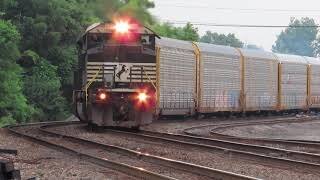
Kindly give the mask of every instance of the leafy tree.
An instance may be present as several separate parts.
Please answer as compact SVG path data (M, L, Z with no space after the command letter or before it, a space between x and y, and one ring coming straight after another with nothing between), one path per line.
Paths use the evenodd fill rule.
M198 29L194 27L191 23L187 23L184 27L177 27L173 26L169 23L162 23L164 24L159 24L155 25L153 29L155 30L155 32L161 36L177 39L191 41L198 41L199 39Z
M61 85L60 80L57 75L57 67L53 66L46 60L37 56L39 63L32 67L28 75L24 77L25 85L24 92L28 99L30 103L34 104L37 112L35 119L42 121L50 120L48 121L56 120L60 120L66 117L67 113L66 100L61 95L60 91Z
M134 17L135 19L148 26L150 26L156 23L155 19L148 10L154 7L155 6L153 1L147 0L92 0L88 0L86 6L87 7L86 11L91 11L93 15L99 18L100 20L96 21L111 21L115 18L124 16Z
M64 93L65 97L69 97L71 103L72 79L73 70L77 57L75 46L77 39L82 33L87 26L97 21L98 18L94 16L92 11L87 9L86 5L88 1L84 0L21 0L6 0L4 7L5 13L3 17L12 21L18 28L22 36L22 40L20 45L20 49L25 52L22 60L34 59L44 59L49 60L49 63L57 66L58 74L51 74L51 78L61 80L62 86L57 86L60 88L53 88L57 95ZM31 98L30 98L28 98L37 108L46 108L38 103L42 102ZM62 103L68 103L65 101L61 101L61 107L70 107ZM37 85L32 83L25 87L30 89L33 88L28 86ZM45 94L36 94L42 96L41 98L46 98ZM46 109L40 109L44 112L49 111ZM33 55L40 56L40 58L35 58ZM52 114L54 120L56 114ZM52 68L48 67L48 69L42 69L45 70L49 70ZM48 82L41 81L39 83L46 83ZM31 97L29 93L27 97Z
M211 31L207 31L205 35L201 37L200 41L205 43L209 43L218 45L222 45L236 47L243 47L244 43L239 40L239 39L235 37L235 34L231 34L225 35L224 34L212 33Z
M73 79L73 71L76 66L77 58L78 57L74 55L78 52L74 46L68 46L64 48L62 47L58 47L50 49L48 57L49 63L50 61L53 65L57 66L57 74L60 78L63 92L63 94L71 103L72 99Z
M283 31L281 33L278 37L272 49L274 52L290 54L293 54L305 56L314 56L314 48L312 45L313 43L316 39L318 31L316 24L314 20L310 18L303 18L299 20L299 19L292 18L290 22L289 27L287 28ZM309 26L307 27L296 27L298 26Z
M42 57L46 58L50 49L62 45L74 45L78 37L83 31L85 27L91 24L90 11L86 11L86 6L75 0L50 0L46 1L40 0L16 0L16 3L8 5L4 18L9 19L17 25L23 37L22 46L22 50L32 50L38 53Z
M16 64L16 61L19 57L18 43L20 39L20 35L16 29L12 24L2 20L0 20L0 83L0 126L12 124L16 122L24 122L28 121L33 111L27 104L27 101L22 92L22 83L20 79L21 68Z
M123 2L117 11L116 14L117 15L124 16L122 15L133 17L142 22L146 24L144 25L151 25L155 23L153 16L152 16L148 10L148 9L153 8L155 7L154 2L147 0L124 0Z
M312 45L314 52L313 53L315 57L320 57L320 37L318 36L316 40L312 43Z

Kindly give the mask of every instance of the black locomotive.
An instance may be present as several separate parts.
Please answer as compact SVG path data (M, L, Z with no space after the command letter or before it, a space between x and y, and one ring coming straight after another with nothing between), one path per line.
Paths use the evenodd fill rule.
M155 41L158 37L153 31L133 20L129 19L118 19L113 22L105 23L96 23L87 28L85 32L78 42L78 47L79 57L78 68L74 76L74 110L77 117L82 121L99 126L137 128L142 125L151 123L155 109L157 73L156 66L156 52Z

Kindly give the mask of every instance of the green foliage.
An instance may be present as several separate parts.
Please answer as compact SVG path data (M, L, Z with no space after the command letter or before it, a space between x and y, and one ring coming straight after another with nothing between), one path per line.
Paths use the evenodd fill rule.
M151 25L155 23L153 16L149 13L148 9L154 7L154 3L148 0L125 0L120 6L116 13L116 16L129 16L141 21L142 22L146 25Z
M73 45L68 47L57 47L50 49L48 57L48 60L54 65L58 67L57 70L58 75L61 79L62 90L64 97L66 97L69 102L69 104L72 100L73 80L73 72L76 66L77 58L76 53L76 49Z
M198 41L199 39L198 29L193 26L192 24L188 23L183 27L175 27L168 23L163 23L165 24L159 24L154 26L154 28L153 28L158 35L171 38L183 40L192 41Z
M22 83L20 79L21 68L16 64L16 61L19 57L18 43L20 39L20 36L16 29L12 24L2 20L0 20L0 83L0 126L10 124L17 122L25 122L29 119L32 112L32 108L27 105L27 101L22 92Z
M89 0L91 1L87 1L86 7L87 7L86 11L90 11L91 13L91 17L94 16L104 21L111 21L116 18L119 17L132 17L145 25L150 26L156 23L153 16L152 16L148 10L149 9L154 7L154 2L153 2L149 0L106 0Z
M25 51L19 61L19 64L25 65L26 77L25 78L26 85L24 90L30 103L36 107L38 113L38 117L44 116L44 113L49 113L50 117L43 117L46 119L59 119L66 113L63 111L70 111L68 104L61 96L62 94L69 98L70 104L72 85L72 76L73 70L77 57L75 46L77 39L82 33L87 26L97 21L98 18L94 17L93 12L86 7L87 1L83 0L14 0L15 3L5 3L5 13L4 18L9 19L17 26L20 31L22 38L20 49ZM45 77L36 74L42 70L46 72L49 79L43 78ZM44 61L48 66L46 69L44 66ZM34 64L35 68L30 68ZM54 95L58 98L50 97ZM37 92L32 93L33 89ZM51 66L52 64L58 67ZM53 74L53 67L55 69Z
M47 60L43 59L38 60L39 63L32 68L29 75L24 78L25 83L24 92L28 99L30 103L34 104L37 111L36 119L41 121L50 120L60 120L65 117L66 117L67 113L66 100L61 95L60 91L61 85L60 80L57 76L57 67L50 64Z
M298 26L316 26L316 24L314 20L310 18L303 18L299 20L299 19L292 18L288 28L287 28L283 31L281 33L278 37L275 44L272 48L274 52L290 54L293 54L305 56L314 56L314 49L312 45L316 39L318 31L317 27L305 27L307 28L295 27Z
M10 19L17 25L23 37L22 46L23 50L32 50L38 53L42 57L46 57L50 48L62 45L73 45L85 27L92 23L91 20L90 11L86 11L85 4L80 3L76 0L49 0L45 1L41 0L16 0L16 3L7 7L7 13L5 14L5 18Z
M62 85L66 85L74 83L73 82L73 70L76 65L77 59L77 55L76 57L77 52L75 47L71 46L67 46L69 47L56 47L49 50L48 59L52 64L58 67L58 76L61 77L61 81Z
M316 57L320 57L320 37L319 37L312 43L312 47L314 51L314 56Z
M3 126L11 125L16 123L16 120L12 117L11 113L10 115L2 117L0 117L0 127L5 127Z
M27 68L31 67L36 64L39 63L39 61L38 63L39 58L38 54L31 50L28 50L24 52L23 53L18 61L19 64L23 67Z
M236 47L240 48L243 47L244 43L239 40L239 39L235 37L235 34L230 34L230 33L227 35L215 33L210 32L212 31L207 31L205 35L201 37L200 41L205 43L209 43L219 45L223 45L227 46Z

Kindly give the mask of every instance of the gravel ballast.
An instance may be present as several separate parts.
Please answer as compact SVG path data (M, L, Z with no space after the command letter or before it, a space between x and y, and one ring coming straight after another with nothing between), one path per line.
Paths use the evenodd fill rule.
M286 123L266 125L252 125L236 127L228 128L216 131L217 132L222 134L240 137L251 138L263 138L278 139L299 140L320 141L320 122L305 122L301 123Z
M306 173L296 172L295 170L281 169L278 167L270 167L258 164L259 162L246 161L235 156L229 156L225 154L210 152L194 148L188 148L177 145L174 146L166 144L166 145L156 142L152 142L145 140L131 137L119 136L107 133L98 133L88 132L84 126L77 125L75 126L70 126L51 128L49 129L61 133L102 143L110 144L127 148L149 154L161 156L172 159L188 162L222 170L229 171L240 174L266 179L318 179L320 178L316 175Z
M0 153L0 157L3 157L7 159L11 159L14 163L16 169L21 171L21 175L22 179L28 179L34 177L40 179L84 179L88 180L93 179L101 180L110 179L135 179L124 174L108 169L86 162L74 156L67 155L60 152L29 141L11 134L5 129L0 129L0 148L14 149L18 149L18 155L16 156L5 154Z

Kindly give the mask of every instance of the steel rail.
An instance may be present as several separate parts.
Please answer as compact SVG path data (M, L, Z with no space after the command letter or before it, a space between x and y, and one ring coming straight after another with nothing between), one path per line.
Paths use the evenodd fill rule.
M265 149L271 152L281 153L288 156L292 153L297 157L305 157L310 160L311 157L314 157L313 154L295 152L291 152L285 153L285 150L279 149L272 150L272 148L256 146L260 149L255 149L255 152L247 152L243 147L249 147L252 151L255 148L245 144L240 144L241 148L236 144L232 145L232 142L226 142L229 143L229 148L224 147L226 144L221 141L216 143L215 146L213 145L196 142L194 140L190 141L193 137L188 137L188 140L181 138L184 135L176 135L160 133L149 132L149 135L122 131L112 130L107 131L113 133L120 135L125 135L131 137L135 137L154 142L155 141L169 143L176 145L178 144L191 147L191 148L195 148L195 147L211 151L214 150L232 156L238 156L242 158L261 162L261 164L270 165L275 165L281 168L287 167L287 169L291 169L294 167L297 171L304 172L309 171L318 175L320 171L320 164L312 163L299 160L288 159L280 157L275 157L271 155L262 154L261 151ZM231 149L231 146L238 146L237 149ZM146 133L146 131L143 132Z
M278 118L274 120L268 120L244 122L220 123L222 124L211 124L198 126L194 126L189 128L184 129L183 133L187 135L193 136L196 137L206 137L229 141L246 143L251 144L276 144L286 146L293 146L309 148L320 149L320 141L316 141L294 140L278 139L256 138L249 138L226 135L219 133L215 132L218 128L226 126L232 127L240 126L253 125L266 124L289 123L297 123L310 122L311 120L315 120L318 118L302 119L294 119L293 117L289 118ZM209 135L204 136L197 133L192 132L198 129L211 128L209 127L213 127L213 129L210 129L208 133Z
M130 156L138 157L143 160L172 168L177 169L212 178L216 179L237 180L256 180L257 178L247 176L234 173L216 169L206 167L185 162L179 161L158 156L143 153L125 148L117 146L99 143L88 140L67 135L60 134L46 129L55 126L53 125L49 125L47 126L42 126L41 129L43 132L63 138L65 138L71 141L77 141L91 145L97 146L102 149L109 151L113 151Z
M231 125L235 126L242 125L255 125L267 123L274 124L280 123L301 122L308 122L317 118L304 118L298 119L294 117L287 117L285 118L268 119L262 120L257 120L244 121L227 123L211 124L203 125L199 126L195 126L188 128L187 128L182 131L186 134L189 134L190 131L201 128L212 127L226 126Z
M273 144L287 146L302 147L306 148L319 149L319 153L320 151L320 142L316 141L310 141L292 140L278 139L258 138L253 138L239 137L221 134L210 130L210 137L207 138L216 138L216 139L229 141L236 142L241 142L251 144ZM196 134L188 133L189 135L194 136L200 137L200 136Z
M121 172L125 174L143 179L165 180L174 180L174 178L154 173L137 167L132 166L122 163L120 163L106 159L100 158L90 155L81 152L64 146L59 145L55 143L49 142L38 137L36 137L22 133L15 129L15 128L22 127L20 126L11 126L7 128L10 132L16 135L27 139L32 141L60 151L66 153L77 156L90 162L94 164L98 165ZM21 125L24 126L30 126L26 124L25 125Z
M212 130L211 128L209 132L210 136L210 140L212 138L216 138L216 139L229 141L236 142L243 142L251 144L258 144L256 143L263 144L276 144L286 146L291 146L302 147L307 148L320 149L320 142L318 141L299 140L281 139L260 138L253 138L239 137L230 135L226 135L221 133L218 133L217 130L221 130L234 127L245 126L249 125L270 124L276 124L287 123L289 122L282 122L278 123L274 122L267 123L261 122L263 123L251 123L247 124L243 123L237 124L228 124L216 125ZM184 133L193 136L199 136L199 134L191 132L196 129L196 127L192 127L193 129L189 128L189 129L184 131ZM289 123L304 123L305 121L301 122L294 122L290 121ZM306 122L310 122L311 121L306 121ZM205 128L203 127L198 127L201 128Z
M232 149L249 152L278 157L283 157L290 160L303 161L312 163L316 163L320 165L320 155L318 154L309 153L303 152L284 149L258 145L243 143L232 141L223 140L211 138L199 137L192 136L188 135L172 134L166 133L162 133L146 131L142 131L141 133L145 135L168 138L168 139L172 139L180 141L190 142L200 144L207 145Z

